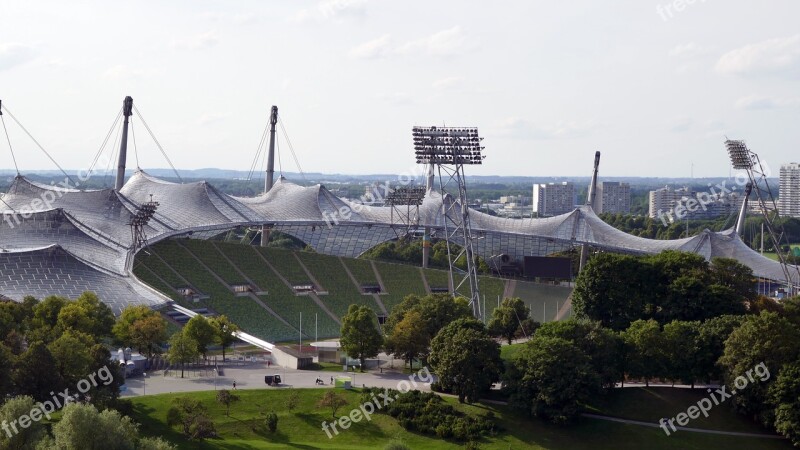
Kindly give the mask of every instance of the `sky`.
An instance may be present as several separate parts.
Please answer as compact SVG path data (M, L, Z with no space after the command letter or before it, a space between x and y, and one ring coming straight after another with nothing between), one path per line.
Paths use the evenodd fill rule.
M723 146L724 138L743 139L771 168L800 158L800 26L800 2L792 0L742 1L736 0L502 1L400 1L363 0L271 1L196 0L116 2L99 1L0 1L0 99L63 168L86 169L99 149L126 95L130 96L174 164L181 169L215 168L249 170L272 106L276 105L303 171L347 174L402 173L415 169L411 132L413 125L477 126L484 139L485 164L466 169L471 175L590 176L595 151L602 151L601 176L728 176L730 164ZM6 114L4 118L21 171L55 168ZM137 145L128 166L168 167L137 117L133 119ZM280 137L277 170L298 171L284 137ZM0 169L14 168L6 141L0 138ZM113 158L109 143L103 157Z

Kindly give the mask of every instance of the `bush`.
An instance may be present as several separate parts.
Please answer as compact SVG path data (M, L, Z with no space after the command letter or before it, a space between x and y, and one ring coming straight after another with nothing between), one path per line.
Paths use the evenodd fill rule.
M384 448L384 450L410 450L410 448L401 442L394 441L387 444Z
M268 430L272 433L274 433L277 429L278 421L278 417L277 415L274 411L267 414L264 422Z
M496 429L493 414L488 414L475 418L458 411L450 405L444 402L440 396L430 392L411 391L403 393L392 389L387 391L379 388L365 388L362 392L362 402L371 401L373 397L380 399L380 394L385 394L396 400L378 411L395 418L404 429L445 439L452 438L462 442L480 439L483 435L493 434Z

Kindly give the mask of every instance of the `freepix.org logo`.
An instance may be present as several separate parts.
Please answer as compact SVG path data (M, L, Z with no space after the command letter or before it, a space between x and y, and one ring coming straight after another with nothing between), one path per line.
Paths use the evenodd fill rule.
M9 422L4 420L0 426L8 438L11 438L20 432L20 429L26 429L36 422L39 422L45 416L49 421L52 414L56 411L75 401L75 397L70 394L70 389L66 388L61 392L56 393L52 391L50 393L53 399L37 403L33 409L27 414L21 416ZM81 394L85 394L93 387L98 387L100 381L105 386L110 385L113 381L114 377L107 366L104 366L97 371L80 380L76 385L76 390Z

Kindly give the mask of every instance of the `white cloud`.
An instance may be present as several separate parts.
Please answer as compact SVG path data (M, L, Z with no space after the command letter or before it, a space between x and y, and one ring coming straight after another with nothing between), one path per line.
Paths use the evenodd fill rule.
M319 22L332 20L355 19L360 19L366 16L366 8L367 0L327 0L319 2L314 8L300 10L295 15L293 20L299 22L317 21Z
M397 50L400 53L423 53L434 56L451 56L461 53L466 39L459 25L452 28L440 31L424 38L408 42L400 46Z
M385 102L396 105L403 105L412 103L412 97L408 93L402 92L394 92L396 93L380 94L377 97L378 99Z
M138 68L134 69L129 66L123 64L119 64L111 67L101 74L103 78L112 79L118 79L133 78L138 79L147 77L155 72L155 71Z
M0 71L7 70L19 65L21 65L33 59L36 55L36 51L31 47L16 43L6 43L4 44L0 44Z
M695 58L709 54L711 48L703 47L691 41L690 43L678 45L672 48L669 52L669 56L678 58L687 59Z
M349 53L351 58L360 59L376 59L388 56L391 52L390 35L386 34L378 38L361 44L351 49Z
M544 125L519 117L511 117L500 121L490 128L490 134L501 137L524 139L536 139L540 140L555 139L568 139L587 136L593 132L597 125L591 121L582 123L562 121L551 125Z
M203 115L198 119L197 123L200 125L210 125L221 121L231 116L231 113L228 112L224 113L208 113Z
M693 127L694 121L690 118L683 117L685 118L680 118L673 121L669 128L670 131L678 133L688 131Z
M216 46L219 42L219 38L217 32L213 30L186 38L173 40L171 45L175 48L193 50L198 50L207 49Z
M731 51L723 55L716 64L716 69L721 73L743 75L776 74L797 77L800 73L800 34L788 37L776 38L745 46Z
M761 110L785 108L797 107L800 106L800 99L796 98L774 98L755 95L739 98L735 105L737 109L744 110Z
M445 90L446 89L450 89L462 84L464 80L464 77L448 77L441 79L437 80L433 83L433 87L439 89Z
M205 19L214 22L230 22L239 25L251 24L257 22L257 16L252 13L238 13L234 14L230 13L214 12L206 12L199 15Z

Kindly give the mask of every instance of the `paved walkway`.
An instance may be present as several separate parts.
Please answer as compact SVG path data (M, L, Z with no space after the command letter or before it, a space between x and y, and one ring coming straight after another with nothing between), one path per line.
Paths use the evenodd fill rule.
M407 383L410 389L430 391L429 383L436 380L424 371L420 374L416 369L413 375L385 369L383 373L337 372L298 370L272 366L268 367L264 364L253 363L248 365L224 367L223 376L198 377L186 370L186 378L180 378L180 371L171 371L178 376L165 376L163 371L148 373L146 378L142 377L129 378L126 382L127 389L122 393L123 397L166 393L199 391L219 389L232 389L235 380L237 389L258 389L271 388L264 383L264 375L280 374L282 379L282 384L272 389L297 388L310 388L331 387L331 377L346 376L351 378L354 386L378 387L395 389L404 388ZM317 385L315 381L319 376L325 385Z

